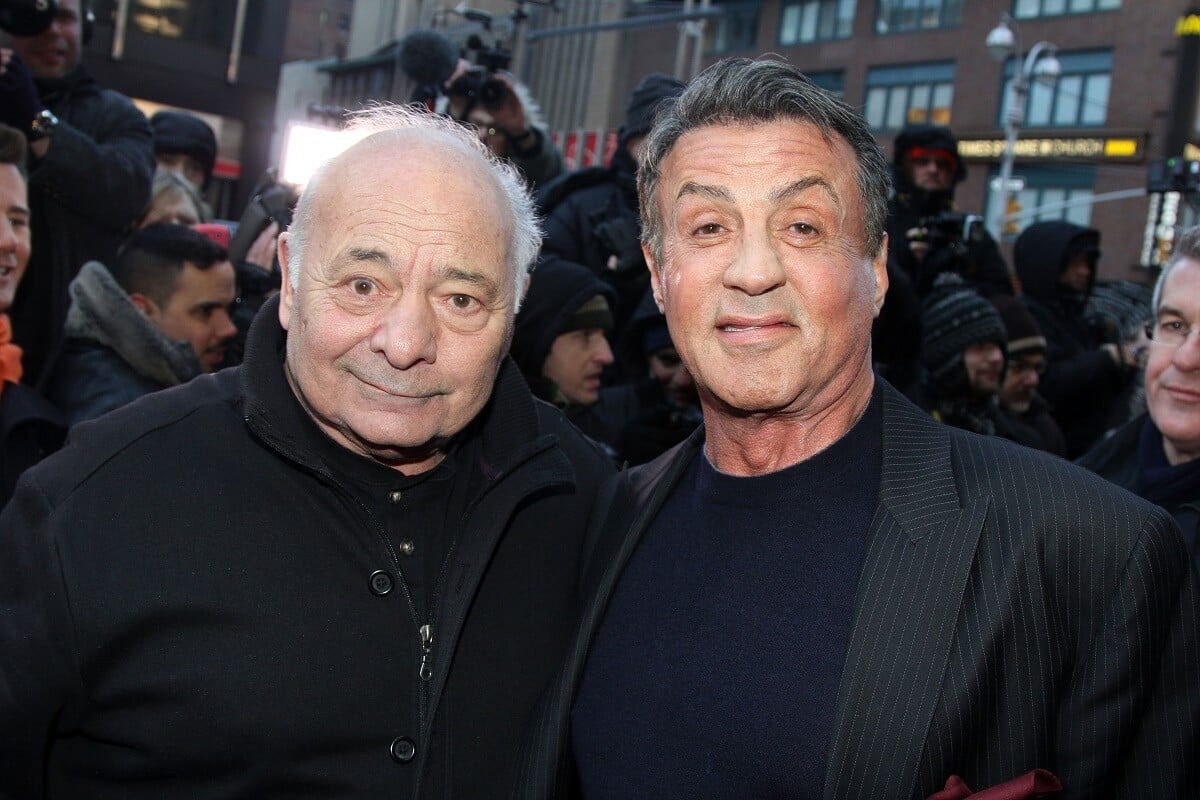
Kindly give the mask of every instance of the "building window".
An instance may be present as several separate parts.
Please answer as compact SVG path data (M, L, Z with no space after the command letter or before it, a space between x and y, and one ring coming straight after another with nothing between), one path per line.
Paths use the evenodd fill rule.
M757 45L759 21L760 2L744 2L721 6L722 15L712 20L706 28L711 31L707 51L711 54L718 54L730 52L755 49Z
M963 12L964 0L878 0L876 16L876 34L898 33L956 27L961 24Z
M869 69L867 77L865 116L868 123L875 130L898 130L909 124L928 124L949 125L953 95L954 63L932 63Z
M1020 207L1017 229L1018 233L1035 222L1061 220L1084 226L1090 226L1096 171L1095 165L1028 166L1017 163L1014 174L1024 180L1024 188L1015 195ZM991 204L998 201L995 196L988 196L985 218L991 219ZM999 168L992 168L989 178L998 178Z
M805 72L805 75L819 87L828 93L840 99L844 99L844 82L845 76L843 71L839 70L832 71Z
M781 45L788 46L813 42L847 38L851 37L856 1L852 0L787 0L782 9L779 39Z
M1110 51L1101 52L1058 54L1057 58L1062 68L1061 76L1053 82L1032 81L1027 98L1024 127L1066 127L1099 126L1105 124L1111 79L1112 56ZM1003 126L1011 99L1010 85L1016 64L1011 57L1005 65L1005 82L1002 93L1003 99L998 117L998 125Z
M1122 4L1121 0L1016 0L1014 4L1014 17L1018 19L1025 19L1087 13L1120 9Z

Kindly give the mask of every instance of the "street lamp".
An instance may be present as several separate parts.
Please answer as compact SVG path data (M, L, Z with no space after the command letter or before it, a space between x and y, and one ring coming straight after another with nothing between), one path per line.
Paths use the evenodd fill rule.
M1011 84L1007 114L1005 118L1005 145L1002 157L1000 178L994 185L996 200L993 204L990 227L994 236L999 240L1008 210L1009 200L1014 189L1012 176L1016 142L1020 126L1024 123L1026 103L1031 83L1035 80L1050 84L1061 75L1061 66L1055 55L1058 47L1050 42L1038 41L1023 57L1019 31L1010 14L1003 13L1000 22L986 37L986 46L996 59L1002 62L1012 55L1014 59L1014 74Z

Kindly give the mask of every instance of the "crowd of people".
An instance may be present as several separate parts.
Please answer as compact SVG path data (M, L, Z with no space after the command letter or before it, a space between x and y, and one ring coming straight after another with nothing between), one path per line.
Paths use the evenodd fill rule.
M218 144L204 120L177 110L145 117L123 96L97 86L80 60L79 2L64 0L42 34L6 37L0 56L0 424L4 510L0 528L0 796L361 796L367 793L473 797L967 796L966 783L1078 797L1194 797L1200 786L1200 342L1200 227L1183 231L1154 286L1098 279L1101 231L1064 221L1033 222L1016 237L1011 258L953 195L968 170L950 129L920 124L900 132L889 164L860 115L780 60L723 60L688 84L656 72L632 90L610 164L567 173L524 86L501 74L502 101L486 106L448 91L439 107L381 106L350 121L367 136L320 167L306 187L239 229L214 220L205 202Z

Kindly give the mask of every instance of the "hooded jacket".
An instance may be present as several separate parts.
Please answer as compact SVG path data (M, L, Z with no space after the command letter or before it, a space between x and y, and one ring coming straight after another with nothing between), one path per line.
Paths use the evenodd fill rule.
M965 164L959 154L957 141L948 128L930 125L920 125L907 127L895 138L893 168L894 195L889 203L889 215L886 229L889 236L889 257L907 276L922 297L928 293L937 275L946 271L958 272L966 282L985 296L1012 293L1012 285L1007 267L995 241L981 226L976 228L977 238L963 242L965 250L959 251L949 244L934 247L921 262L917 261L909 247L908 231L917 227L926 218L957 211L954 199L954 187L965 179L967 173ZM947 190L929 191L916 186L910 180L904 162L907 155L914 147L944 150L953 154L957 163L953 182Z
M422 571L427 532L414 528L415 550L396 550L380 515L366 506L328 452L335 446L309 417L290 388L283 367L286 339L273 297L251 330L244 364L137 401L105 418L76 427L69 447L32 470L0 520L0 608L17 610L0 618L0 797L122 797L505 798L533 706L561 659L575 622L579 583L593 540L588 525L627 507L624 477L552 407L534 400L510 360L502 361L489 403L465 431L472 457L454 466L465 475L467 504L446 517L458 521L432 616L417 619L404 577ZM395 483L371 487L390 502ZM425 638L417 625L432 619Z
M1114 402L1130 376L1099 346L1105 343L1089 325L1085 313L1086 303L1095 282L1100 240L1100 231L1063 221L1049 221L1032 224L1018 238L1014 246L1014 262L1024 290L1023 299L1046 340L1047 369L1038 389L1048 402L1066 440L1068 456L1077 459L1105 432ZM1092 253L1088 289L1082 295L1058 283L1071 254L1080 251Z
M64 412L70 425L99 416L148 393L186 382L203 372L190 342L172 341L135 306L125 291L101 263L89 262L70 285L72 302L65 324L65 341L61 354L56 358L48 384L48 396Z

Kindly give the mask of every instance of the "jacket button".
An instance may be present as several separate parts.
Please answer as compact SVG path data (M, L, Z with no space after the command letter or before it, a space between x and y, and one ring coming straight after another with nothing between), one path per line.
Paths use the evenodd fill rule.
M411 556L415 550L415 545L413 540L406 538L399 542L399 551L404 556Z
M393 490L388 493L387 498L390 504L396 505L400 503L403 496L401 490Z
M390 574L382 570L377 570L370 575L369 584L371 592L377 596L383 596L388 594L394 587L394 581Z
M394 739L390 746L390 754L393 760L401 764L409 763L415 757L415 746L413 742L410 738L401 736Z

